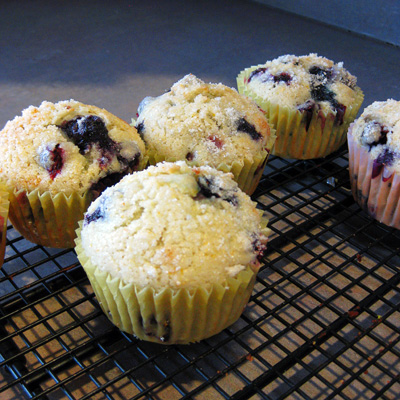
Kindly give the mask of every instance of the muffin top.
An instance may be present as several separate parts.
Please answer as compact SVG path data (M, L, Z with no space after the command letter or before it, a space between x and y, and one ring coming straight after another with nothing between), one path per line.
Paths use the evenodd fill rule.
M6 181L9 186L30 191L37 188L41 191L49 191L53 194L60 192L68 194L74 192L83 192L89 189L100 190L106 180L114 181L120 174L134 170L143 158L145 146L136 129L107 111L91 105L86 105L74 100L56 102L56 104L45 101L38 107L31 106L24 110L21 115L8 122L0 133L0 177Z
M252 101L241 95L237 91L222 84L207 84L190 73L174 84L169 92L155 98L148 97L143 100L139 106L136 127L150 150L168 159L193 161L196 165L209 165L217 168L222 163L229 165L236 161L241 163L245 158L253 162L254 155L259 155L262 150L272 146L274 137L271 133L266 117Z
M388 99L387 101L375 102L365 108L361 115L351 126L351 134L356 142L367 149L376 167L383 165L389 169L393 169L400 173L400 102L393 99Z
M357 79L344 68L342 62L336 64L330 60L313 53L306 56L284 55L266 63L252 68L250 75L245 79L244 84L251 93L263 99L279 105L297 109L301 111L313 109L321 110L326 113L335 111L339 118L342 118L346 108L353 103L357 96Z
M126 283L157 288L187 288L216 283L224 283L228 277L234 277L248 266L259 268L258 259L265 247L267 228L263 227L261 214L250 197L240 190L231 175L207 166L201 167L189 167L183 160L175 163L164 162L124 177L118 184L105 190L91 205L85 215L81 234L82 248L93 264L100 269L120 278Z

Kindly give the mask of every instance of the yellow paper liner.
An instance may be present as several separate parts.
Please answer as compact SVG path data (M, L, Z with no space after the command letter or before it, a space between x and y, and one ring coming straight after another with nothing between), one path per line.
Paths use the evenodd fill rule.
M92 199L92 195L89 191L82 194L76 193L67 196L63 193L59 193L54 195L47 191L41 193L37 189L30 192L23 190L9 189L9 196L10 202L9 217L11 222L16 230L27 239L34 243L49 247L66 248L70 248L74 247L74 241L79 220L81 220Z
M262 176L270 151L274 144L276 137L272 131L266 147L267 150L262 150L259 154L254 157L253 161L246 159L242 162L236 161L231 165L224 163L222 163L217 166L212 166L216 169L225 172L232 172L234 179L238 184L239 188L249 195L253 194ZM150 165L156 165L157 163L165 161L170 162L180 161L176 158L170 157L165 157L157 153L153 150L148 150L148 159ZM201 164L191 161L184 160L189 166L200 166Z
M306 128L307 121L305 115L298 110L272 103L252 93L252 92L245 83L252 71L264 65L256 65L241 71L237 78L238 92L254 100L259 107L264 111L270 123L276 130L277 138L273 149L272 154L285 158L294 159L310 159L324 157L339 149L346 141L346 134L350 123L354 120L363 101L364 95L360 88L356 87L356 98L353 104L348 106L344 115L343 123L339 126L335 121L336 113L330 112L314 111L307 131Z
M4 183L0 182L0 225L1 229L0 246L0 267L2 266L4 261L6 241L7 231L7 224L9 209L9 194L6 187Z
M249 266L234 278L228 278L225 282L192 289L175 289L169 288L157 289L150 287L141 287L132 283L128 284L93 265L86 255L82 246L80 234L82 223L78 229L75 249L79 260L88 277L102 309L111 322L120 329L143 340L165 344L185 344L199 341L216 334L232 324L239 318L248 302L255 283L256 272Z
M47 191L40 191L36 189L32 191L23 190L19 190L7 186L10 202L9 217L11 222L14 227L20 234L33 243L48 247L65 248L72 248L75 246L76 230L79 222L82 218L88 207L95 196L95 192L89 190L81 193L75 192L71 194L67 195L61 192L54 195ZM141 170L145 168L148 162L147 156L143 156L135 170Z
M378 221L388 226L400 229L400 178L399 174L384 167L378 176L372 178L372 173L374 161L371 157L367 149L359 145L353 138L350 127L348 134L349 162L349 172L353 196L355 200L365 212Z

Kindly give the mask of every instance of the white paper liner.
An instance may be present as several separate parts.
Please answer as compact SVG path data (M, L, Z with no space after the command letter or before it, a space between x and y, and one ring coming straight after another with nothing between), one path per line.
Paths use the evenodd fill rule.
M350 127L347 137L348 138L349 158L349 172L353 196L355 200L365 212L378 221L388 226L400 229L400 178L399 174L389 168L383 167L381 173L372 179L372 173L374 161L371 157L367 149L359 145L353 138Z

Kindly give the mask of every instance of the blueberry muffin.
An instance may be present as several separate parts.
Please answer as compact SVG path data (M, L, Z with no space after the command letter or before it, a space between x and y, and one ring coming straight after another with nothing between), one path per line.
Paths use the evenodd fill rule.
M260 212L250 197L240 190L231 173L224 173L208 166L190 168L183 160L175 163L162 162L145 170L125 177L116 185L105 190L101 196L90 205L78 232L76 251L79 259L89 278L95 293L105 313L117 327L141 339L165 344L194 342L218 333L238 319L249 299L260 264L260 258L266 245L268 230Z
M389 226L400 229L400 106L400 102L390 99L382 102L375 102L366 108L361 115L350 127L348 132L349 164L350 179L354 198L363 209L373 218Z
M8 122L0 133L0 178L6 183L10 198L10 219L15 228L26 238L35 243L51 247L73 247L77 224L82 218L90 202L100 194L104 188L117 182L123 175L142 168L145 162L145 146L135 128L105 110L71 100L54 103L45 101L38 107L31 106L23 111L21 115Z
M172 161L183 160L193 166L208 165L225 172L232 172L241 189L249 194L253 193L262 174L269 153L275 140L275 136L263 114L251 100L239 95L237 91L222 84L207 84L190 73L174 84L169 92L155 98L146 97L139 106L136 127L146 144L150 165L162 161Z
M343 67L343 63L337 63L316 54L310 54L305 56L284 55L264 64L251 67L244 70L237 76L238 91L255 100L276 130L277 139L272 153L280 157L296 159L308 159L324 157L338 149L346 140L346 133L349 125L355 118L363 100L363 93L357 85L356 77L352 75Z

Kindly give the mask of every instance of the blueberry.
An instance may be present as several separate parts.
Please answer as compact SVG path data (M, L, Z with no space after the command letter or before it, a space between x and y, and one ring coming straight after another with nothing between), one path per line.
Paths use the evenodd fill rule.
M105 204L106 198L104 197L100 199L98 206L92 213L86 213L84 217L84 225L87 225L92 222L96 221L105 217Z
M228 195L223 197L223 201L224 200L233 205L234 206L238 206L239 202L238 203L238 199L236 195L232 194L233 195Z
M143 139L144 127L144 123L143 121L141 122L135 126L136 129L141 138Z
M217 198L221 198L223 200L228 202L234 206L238 206L238 199L233 190L229 191L223 189L217 186L213 178L209 178L204 176L199 176L198 181L199 191L196 196L196 199L209 198L213 197Z
M137 166L138 166L140 158L140 152L138 152L132 157L134 158L126 158L121 155L122 154L117 154L117 158L120 164L123 171L130 170L127 172L131 172L135 171Z
M327 69L329 70L316 66L312 66L309 70L309 73L313 75L315 75L319 77L327 78L328 80L332 78L333 74L331 69Z
M116 149L116 144L108 135L108 131L103 120L99 117L94 115L90 115L85 117L80 116L72 120L65 121L61 124L60 128L75 145L79 147L81 154L84 154L90 150L93 145L97 144L102 151L114 152Z
M200 176L197 183L200 189L197 195L198 196L207 198L211 198L212 196L219 197L220 197L218 194L212 191L211 187L213 184L213 180L203 176Z
M92 184L90 189L93 193L96 198L107 188L114 185L120 181L126 174L133 172L136 168L139 162L140 157L140 153L137 153L134 159L130 160L125 159L121 156L117 156L119 161L122 166L121 172L117 172L107 175L96 182Z
M194 158L194 154L192 152L188 152L186 155L186 159L189 161L192 161Z
M282 73L275 75L272 76L274 81L274 82L278 83L280 82L284 82L288 85L289 85L291 80L292 80L292 76L289 74L285 72L282 72Z
M240 118L237 123L237 130L243 132L247 133L252 139L256 141L262 139L263 136L256 130L255 126L251 124L244 118Z
M39 161L40 165L48 171L52 180L60 173L63 167L64 161L63 163L64 151L60 146L60 144L56 144L53 148L46 147L39 155Z
M387 143L387 135L389 131L388 127L385 126L376 121L372 121L367 123L361 135L361 139L363 144L369 146L369 152L371 148L381 144L384 145Z
M395 156L394 152L393 152L387 148L385 148L385 150L374 160L373 165L371 177L373 179L381 174L382 171L384 166L389 166L393 163Z
M98 161L101 168L105 168L111 163L116 156L122 165L122 168L127 165L132 161L129 157L127 158L120 155L120 152L130 154L135 157L133 147L134 145L124 141L122 144L114 142L108 135L108 131L103 121L99 116L91 115L85 117L78 117L72 120L66 121L63 122L60 127L66 136L78 147L81 154L85 154L95 146L101 155Z
M343 120L346 110L346 106L338 102L335 98L335 93L326 86L322 84L316 85L311 88L311 97L316 101L328 101L332 107L336 112L335 122L339 125L343 124Z
M262 68L258 68L251 72L247 80L247 82L250 82L253 78L264 74L267 70L267 68L265 67L260 67Z
M253 240L251 244L252 244L253 251L257 254L256 255L258 261L261 261L264 252L266 248L266 244L261 241L258 235L254 234L251 235L251 236Z
M331 103L336 101L334 98L335 94L326 86L321 84L317 85L316 85L311 88L311 94L312 98L316 101L327 101Z
M247 83L251 81L254 77L260 77L262 81L263 82L267 82L265 81L271 80L276 83L283 82L287 84L289 84L292 79L292 77L289 73L285 72L282 72L276 75L272 75L266 72L269 70L265 67L260 67L251 72L247 80ZM265 77L261 76L265 75Z

